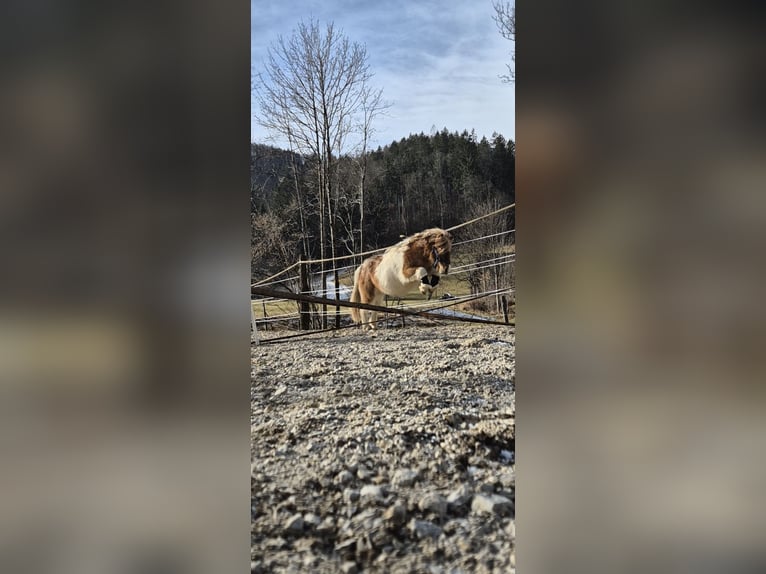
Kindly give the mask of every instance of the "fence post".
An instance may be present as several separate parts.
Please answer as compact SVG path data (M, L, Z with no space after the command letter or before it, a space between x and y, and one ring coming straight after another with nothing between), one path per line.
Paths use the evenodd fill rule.
M252 303L252 299L250 302L251 318L251 324L255 339L255 344L259 346L260 342L258 330Z
M502 307L504 318L505 323L509 325L509 312L508 301L506 295L503 294L501 297Z
M494 267L495 283L495 290L498 291L499 289L499 278L498 267ZM496 293L495 298L496 313L500 311L500 299L498 295Z
M299 301L300 315L300 326L301 330L310 330L310 314L309 303L306 301ZM303 263L303 256L301 255L299 259L300 265L299 264L300 276L300 289L302 293L309 293L310 289L308 279L307 263Z
M339 291L340 287L339 282L339 275L337 267L337 262L333 262L334 266L334 275L335 299L337 302L340 298L340 294ZM336 306L335 323L336 329L340 329L340 306Z
M322 269L321 292L322 296L325 300L328 299L327 292L327 286L328 272L326 269ZM322 307L322 329L327 329L327 304L323 302ZM324 268L324 263L322 265Z

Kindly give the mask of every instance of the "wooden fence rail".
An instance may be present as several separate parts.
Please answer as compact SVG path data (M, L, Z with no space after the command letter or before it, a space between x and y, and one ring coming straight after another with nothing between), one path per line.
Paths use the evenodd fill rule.
M432 311L416 311L398 308L373 305L347 301L324 298L300 293L295 293L257 286L251 286L251 295L270 297L275 297L303 302L332 305L376 311L383 313L395 313L404 315L417 316L433 319L450 320L462 322L502 325L514 325L513 320L509 323L475 318L439 314ZM438 309L465 302L471 300L462 300L439 307ZM476 298L489 296L487 293Z

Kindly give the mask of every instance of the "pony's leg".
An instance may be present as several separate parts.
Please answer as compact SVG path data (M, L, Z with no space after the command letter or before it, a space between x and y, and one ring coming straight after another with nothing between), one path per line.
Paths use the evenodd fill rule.
M375 312L365 309L361 309L360 314L361 320L360 325L363 331L374 329L375 325L373 321L375 320ZM373 303L370 301L362 301L365 303Z
M413 277L420 281L418 288L421 294L427 295L430 300L433 289L429 281L429 277L428 272L424 267L418 267L414 273Z
M423 278L428 276L428 271L423 267L418 267L415 272L415 276L418 280L422 280Z
M421 284L419 285L419 289L422 294L427 295L427 299L429 300L432 298L434 291L436 287L440 281L440 276L436 274L431 275L421 279Z
M376 312L367 310L362 310L362 325L363 330L375 330L376 326L377 314Z
M385 295L383 292L376 289L376 290L370 302L371 305L381 306L385 305ZM369 330L377 330L378 311L369 311L370 322L369 323Z
M419 290L421 294L426 295L429 300L431 299L434 290L439 281L439 275L432 275L430 276L425 276L421 278L421 282L419 286Z

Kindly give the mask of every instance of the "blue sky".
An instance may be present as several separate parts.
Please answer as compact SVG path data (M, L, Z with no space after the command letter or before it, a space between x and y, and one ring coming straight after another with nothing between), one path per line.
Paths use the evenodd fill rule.
M510 139L515 139L515 85L504 83L498 77L506 72L513 44L500 35L492 18L493 10L490 0L251 0L251 64L254 72L261 71L267 48L280 35L289 37L300 21L314 17L322 27L332 21L352 41L366 45L370 68L374 75L371 84L383 89L383 98L392 104L386 117L377 118L373 145L384 145L414 133L430 133L434 125L438 131L445 127L450 131L475 130L479 138L497 131ZM265 131L251 118L251 141L267 143Z

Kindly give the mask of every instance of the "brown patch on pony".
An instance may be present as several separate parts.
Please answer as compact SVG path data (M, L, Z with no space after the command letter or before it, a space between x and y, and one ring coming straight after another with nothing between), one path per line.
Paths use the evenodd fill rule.
M450 263L450 254L452 243L452 238L448 231L438 228L432 228L413 235L402 244L405 249L403 257L403 273L406 278L411 278L419 267L425 268L430 274L434 269L434 248L438 255L439 261L444 267L442 272L446 273Z

